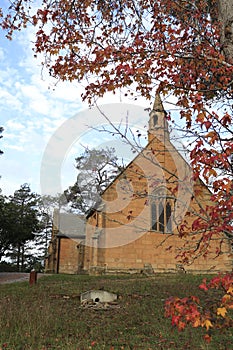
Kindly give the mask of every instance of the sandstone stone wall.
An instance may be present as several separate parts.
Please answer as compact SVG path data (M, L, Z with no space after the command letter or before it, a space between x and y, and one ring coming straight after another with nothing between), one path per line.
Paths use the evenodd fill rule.
M150 201L156 188L163 186L166 190L168 196L175 197L175 224L182 217L179 225L186 221L187 230L192 227L192 222L199 217L200 208L211 204L209 191L198 178L193 184L191 177L190 169L186 161L179 155L174 147L167 138L162 142L154 137L147 147L106 190L103 195L106 204L102 211L94 213L88 220L87 241L92 243L87 247L85 267L87 271L143 271L146 266L151 266L154 272L171 272L182 271L199 272L232 271L232 254L230 246L222 234L216 237L210 243L207 251L200 254L190 254L185 265L178 256L185 251L195 251L201 235L197 232L186 232L183 238L179 238L177 226L174 224L172 233L159 233L151 230L151 216ZM220 245L223 254L217 255L217 249ZM97 216L102 216L101 220L97 220Z
M79 243L75 240L67 238L61 238L60 241L60 250L59 269L59 273L62 273L73 274L78 272L79 252L78 247L77 249L78 244Z
M100 206L92 210L87 219L85 244L81 249L77 248L78 243L71 239L60 238L60 248L58 245L59 239L54 236L52 254L50 258L50 265L59 264L57 271L67 273L76 273L82 270L89 273L134 272L141 272L148 270L155 272L174 272L181 271L202 273L200 272L232 271L232 254L231 247L223 234L215 234L211 242L199 241L203 232L193 229L193 223L200 215L200 210L211 204L211 194L199 178L193 181L191 169L184 157L180 154L170 140L169 128L160 98L156 96L155 103L150 114L148 137L148 145L140 153L102 194L103 201ZM172 218L172 228L161 230L158 225L152 226L152 202L157 200L159 191L164 197L164 204L167 200L171 206ZM188 253L185 260L184 265L184 252ZM217 251L221 246L221 254ZM182 238L179 236L182 231Z

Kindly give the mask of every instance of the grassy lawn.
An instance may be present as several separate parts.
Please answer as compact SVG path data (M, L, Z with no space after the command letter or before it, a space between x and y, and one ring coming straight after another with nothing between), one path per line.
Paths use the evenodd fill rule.
M170 320L164 318L164 300L171 295L176 295L180 297L204 292L198 290L197 286L204 277L181 274L175 275L157 275L152 278L140 276L101 276L95 277L72 275L74 276L63 275L45 276L38 280L37 285L30 287L27 282L16 283L0 286L0 349L21 350L31 349L36 350L59 349L69 350L104 349L111 350L148 349L206 349L211 350L222 349L233 350L233 338L232 331L213 331L213 342L207 346L202 338L206 330L186 328L184 332L179 332L171 326ZM84 309L80 307L79 293L89 290L99 288L116 293L120 296L118 302L120 307L107 310Z

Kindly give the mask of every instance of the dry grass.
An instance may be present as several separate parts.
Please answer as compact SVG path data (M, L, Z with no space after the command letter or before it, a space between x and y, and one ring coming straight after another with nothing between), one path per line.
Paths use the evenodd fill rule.
M141 276L103 276L102 277L55 275L42 277L35 286L31 287L25 282L0 286L0 349L21 350L31 349L36 350L58 349L69 350L105 349L109 350L166 349L207 349L211 350L222 349L233 349L233 337L230 331L223 333L213 332L213 342L207 347L202 338L204 331L189 328L180 333L170 325L170 321L164 318L164 300L171 295L183 296L197 293L197 286L204 276L178 275L158 275L152 278L148 278ZM104 310L81 309L79 299L80 293L92 289L101 289L117 293L119 297L119 308Z

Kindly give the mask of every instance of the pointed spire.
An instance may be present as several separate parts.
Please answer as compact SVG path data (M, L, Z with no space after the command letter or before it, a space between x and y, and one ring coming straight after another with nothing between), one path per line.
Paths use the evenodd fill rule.
M159 92L157 90L155 97L154 104L149 116L150 116L149 122L148 139L149 143L153 138L157 137L157 138L162 140L169 139L168 126L167 120L166 117L166 112L164 109Z
M157 90L155 97L154 104L152 110L153 111L157 112L161 112L165 113L165 112L161 99L159 92Z

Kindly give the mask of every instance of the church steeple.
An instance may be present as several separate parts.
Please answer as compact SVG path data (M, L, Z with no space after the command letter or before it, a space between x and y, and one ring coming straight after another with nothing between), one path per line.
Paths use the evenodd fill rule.
M149 116L150 116L149 123L148 136L148 140L149 142L154 138L156 137L162 141L166 139L168 140L169 138L168 123L166 117L166 112L164 109L160 96L160 95L157 91L155 98L154 104Z

